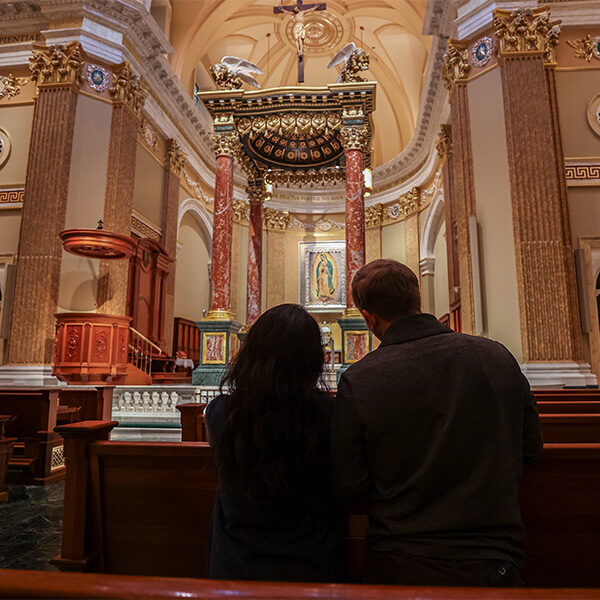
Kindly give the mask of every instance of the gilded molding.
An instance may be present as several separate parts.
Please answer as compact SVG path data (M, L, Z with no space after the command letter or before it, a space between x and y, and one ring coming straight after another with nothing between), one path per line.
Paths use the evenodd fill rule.
M567 40L567 45L575 49L575 57L586 60L589 63L593 57L600 60L600 36L588 34L584 38L573 40Z
M365 223L366 227L377 227L381 226L383 218L383 205L379 203L365 209Z
M237 123L237 129L240 135L244 136L248 135L252 139L261 134L271 135L275 134L288 137L294 136L313 136L327 134L337 130L341 127L342 119L340 115L335 113L320 113L311 115L306 113L286 113L282 115L272 115L268 117L258 116L252 118L246 117L240 118Z
M558 43L559 36L561 31L560 20L550 21L550 11L546 8L539 8L534 10L528 9L520 9L512 11L498 9L494 10L494 24L495 33L499 41L499 54L502 56L514 54L535 53L543 52L545 62L555 62L555 48Z
M237 157L239 163L246 174L249 181L259 180L262 176L260 171L251 158L247 154L244 150L241 142L238 142L236 148L235 156Z
M166 157L166 165L178 178L182 174L186 161L186 155L181 148L178 142L174 139L169 139L167 144Z
M0 101L4 98L10 98L19 95L21 91L21 88L29 82L29 78L17 77L10 74L6 76L0 75Z
M447 90L452 91L458 81L466 81L472 68L470 63L468 45L466 42L455 40L449 40L446 51L443 58L443 63L441 73L442 80Z
M132 214L130 222L130 226L131 230L138 234L142 237L146 237L157 241L161 241L161 232L156 230L149 226L138 218Z
M393 220L403 219L418 211L423 201L423 195L420 186L415 186L406 194L400 197L399 201L393 204L387 208L387 217Z
M279 211L268 206L264 211L264 223L266 228L272 230L286 230L289 224L290 216L288 211Z
M213 144L213 149L216 157L223 156L235 157L240 151L240 146L241 146L238 134L229 132L230 133L214 133L210 135L210 139Z
M249 219L249 204L245 200L235 199L233 201L233 221L243 224L248 223Z
M38 86L54 84L70 84L81 85L84 80L83 74L84 58L80 43L74 42L67 45L43 46L35 44L30 60L29 68L32 74L31 78Z
M352 150L360 150L367 153L370 139L370 133L368 127L364 125L356 127L351 126L349 127L343 127L340 131L340 139L345 151Z
M440 132L435 142L435 146L439 156L442 161L452 155L453 147L452 148L451 129L451 125L445 124L440 125Z
M115 68L113 84L108 90L114 102L126 104L136 116L140 116L148 92L143 86L140 77L134 74L129 64L125 62Z

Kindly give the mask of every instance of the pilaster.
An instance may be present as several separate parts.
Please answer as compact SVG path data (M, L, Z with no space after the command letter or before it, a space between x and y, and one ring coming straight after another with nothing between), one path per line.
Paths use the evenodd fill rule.
M32 79L37 85L22 219L18 255L16 283L9 345L8 362L13 365L47 365L51 364L54 339L54 316L58 302L62 248L58 233L64 229L78 92L83 79L84 56L79 43L47 47L35 45L30 62Z
M285 230L287 229L289 221L289 214L285 212L280 212L267 207L264 211L264 221L267 232L267 266L266 309L285 302Z

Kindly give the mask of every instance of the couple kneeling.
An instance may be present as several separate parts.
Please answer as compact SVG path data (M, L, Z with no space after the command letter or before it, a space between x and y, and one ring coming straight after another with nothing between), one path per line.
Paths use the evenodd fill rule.
M351 284L354 301L374 335L382 341L380 347L349 368L341 377L336 399L317 389L324 360L319 328L315 320L299 305L286 304L270 309L256 321L224 380L231 393L216 398L207 408L206 421L219 475L208 575L215 578L296 581L343 581L340 542L340 501L360 495L367 500L369 560L365 582L407 585L515 586L520 584L517 568L523 534L517 495L522 463L538 458L542 447L538 416L528 384L511 353L498 342L453 332L433 316L421 313L418 279L410 269L394 260L377 260L360 269Z

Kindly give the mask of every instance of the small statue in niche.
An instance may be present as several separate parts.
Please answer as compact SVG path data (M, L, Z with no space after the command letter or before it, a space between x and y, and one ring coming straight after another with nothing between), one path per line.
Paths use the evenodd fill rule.
M261 74L265 74L262 70L251 62L241 58L230 56L224 56L220 62L210 66L210 71L213 79L219 88L226 89L241 89L244 82L249 84L260 89L260 85L252 75L252 73Z
M370 62L369 56L363 49L356 46L354 42L350 42L340 50L336 56L329 63L328 68L344 63L342 70L338 76L337 83L361 82L366 80L359 75L360 71L368 70Z

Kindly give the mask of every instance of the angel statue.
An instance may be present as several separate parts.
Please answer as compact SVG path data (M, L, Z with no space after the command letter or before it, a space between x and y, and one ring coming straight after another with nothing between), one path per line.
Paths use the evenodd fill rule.
M364 78L360 77L359 72L369 69L369 57L363 49L356 46L354 42L350 42L339 51L329 64L327 68L331 68L339 64L345 63L337 79L337 83L345 83L366 81Z
M262 70L252 63L244 59L232 56L224 56L218 64L210 66L211 75L219 88L226 89L242 89L243 81L255 87L260 88L260 86L251 73L264 74Z

